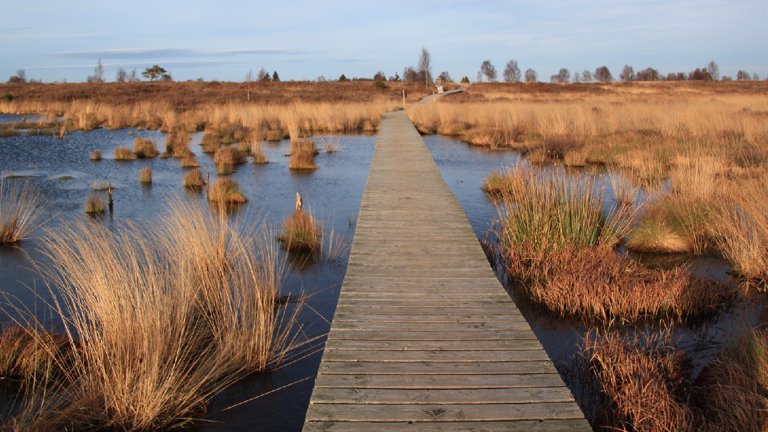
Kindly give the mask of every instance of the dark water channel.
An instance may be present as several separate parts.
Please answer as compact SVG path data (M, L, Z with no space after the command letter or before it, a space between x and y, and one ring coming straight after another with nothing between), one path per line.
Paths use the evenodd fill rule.
M116 188L114 214L104 216L100 222L112 228L126 221L153 223L176 198L205 202L204 195L186 193L181 181L185 171L175 159L155 159L124 162L112 160L114 149L119 146L131 147L136 136L154 139L161 151L164 147L164 134L153 131L101 130L71 133L61 140L48 136L15 136L0 139L0 173L5 177L22 177L41 191L46 201L46 227L54 230L63 223L88 220L83 206L94 182L110 181ZM329 139L339 151L332 154L321 153L317 158L319 169L307 174L290 173L287 166L288 141L265 144L263 148L270 161L267 165L244 164L232 175L250 201L232 216L247 224L267 223L277 229L283 218L293 212L295 192L301 193L305 204L325 225L325 239L332 237L340 244L349 246L354 234L354 227L376 137L343 136L339 137L314 137L320 148ZM321 354L316 352L279 370L253 376L227 390L213 401L207 420L195 428L201 431L297 431L301 428ZM461 202L479 239L493 238L493 223L497 218L496 209L480 188L489 172L525 162L515 152L496 152L470 147L458 141L438 136L426 136L425 140L445 180ZM308 294L308 304L300 318L308 337L323 335L328 331L346 266L348 248L340 247L333 259L305 262L290 256L282 294ZM43 304L50 298L45 283L33 266L47 264L40 250L43 231L39 230L33 238L13 247L0 247L0 291L33 309L50 327L57 328L56 320L45 314ZM768 320L765 303L761 300L725 310L707 322L678 329L679 343L702 364L744 326L756 326ZM558 366L567 368L585 329L581 323L551 317L518 298L514 298L548 353ZM718 259L701 259L692 262L697 272L714 277L724 277L728 267ZM197 154L203 172L216 176L211 156L201 153L199 133L189 147ZM153 168L153 184L147 188L138 184L138 170L146 166ZM573 174L595 176L607 183L605 172L584 171ZM99 149L105 158L100 161L89 161L88 152ZM269 394L233 408L227 408L265 393ZM0 315L0 323L9 324L8 316ZM668 257L663 257L657 265L668 265ZM0 122L11 121L8 116L0 116Z

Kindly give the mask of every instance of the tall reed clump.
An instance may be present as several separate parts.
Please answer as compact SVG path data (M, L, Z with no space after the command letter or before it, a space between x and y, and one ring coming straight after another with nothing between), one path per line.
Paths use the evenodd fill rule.
M115 160L125 161L132 160L136 159L136 155L128 148L124 147L119 147L115 149L114 156Z
M265 164L269 163L269 160L262 148L262 145L260 141L251 144L250 148L250 152L254 164Z
M3 329L0 333L0 378L12 378L20 380L25 384L36 382L44 385L62 376L63 368L67 366L71 348L66 337L34 328L26 328L16 325Z
M684 268L663 271L649 269L634 261L620 256L613 250L629 230L635 208L627 205L615 206L607 216L602 213L602 197L591 180L569 180L565 174L555 172L536 174L518 168L505 174L509 178L495 181L501 185L499 208L501 224L500 238L507 269L530 298L558 315L572 315L588 320L609 320L613 318L628 320L665 316L680 319L693 315L711 313L737 295L736 289L713 282L695 278Z
M636 228L629 235L626 244L627 248L639 251L659 253L686 253L703 254L716 248L711 231L714 214L713 210L718 199L718 177L723 166L717 158L691 154L678 156L674 167L670 174L671 188L669 192L661 192L647 203Z
M691 385L687 378L690 366L689 361L684 353L675 349L668 330L647 336L635 334L623 337L615 331L603 330L593 330L585 335L577 363L584 384L596 398L589 413L593 427L614 430L631 430L640 432L695 431L695 414L687 403Z
M234 166L243 164L247 161L246 154L240 151L237 146L229 146L225 147L222 147L216 150L214 156L214 161L217 167L217 171L221 174L231 174L234 170Z
M24 414L14 420L19 430L92 430L109 429L133 431L164 430L185 426L205 412L206 403L220 391L252 371L265 370L283 361L298 341L295 308L279 301L281 270L276 244L266 235L229 222L226 216L211 219L200 206L180 202L151 229L127 224L111 232L97 224L78 224L50 233L45 250L53 263L47 279L61 292L55 308L62 317L64 331L71 346L70 362L58 384L49 388L46 395L32 394Z
M139 182L143 184L147 185L152 183L152 168L150 167L145 167L141 169L140 169L138 174Z
M190 188L202 188L206 183L206 182L201 173L200 170L196 170L188 172L184 177L183 182L185 187Z
M239 184L235 181L225 177L220 177L209 186L208 191L208 200L214 202L225 204L242 204L247 202L249 200L240 191Z
M191 140L191 136L184 130L176 130L166 136L166 154L167 154L175 158L183 158L193 154L189 148L189 144Z
M89 152L89 159L94 161L98 161L102 159L102 156L101 151L97 150L96 150Z
M134 149L133 151L137 158L141 159L148 158L152 158L157 157L159 153L153 140L139 137L136 137L134 141Z
M722 200L717 207L716 214L712 226L718 249L733 266L735 271L747 281L761 290L768 290L768 192L765 185L768 178L768 173L762 176L737 183L732 183L727 186L726 199Z
M310 212L306 212L299 208L291 215L286 218L283 222L282 229L278 239L286 250L292 251L313 252L318 251L321 245L322 231L320 225L314 216Z
M94 192L86 198L85 208L85 212L89 214L93 215L104 214L106 206L104 199L98 194Z
M16 243L28 237L40 225L43 209L43 201L39 194L28 184L20 185L16 183L9 184L10 180L0 179L0 244Z
M318 152L314 142L306 139L298 139L300 140L291 141L291 153L288 166L293 170L313 170L318 167L314 161L315 156Z

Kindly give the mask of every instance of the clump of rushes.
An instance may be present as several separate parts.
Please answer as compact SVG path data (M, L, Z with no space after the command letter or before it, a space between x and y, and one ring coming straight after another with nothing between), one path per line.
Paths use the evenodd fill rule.
M182 158L192 153L189 149L189 144L191 140L191 136L184 130L176 130L166 136L166 153L173 157Z
M141 169L140 169L138 174L139 180L140 183L145 184L151 184L152 182L152 168L150 167L145 167Z
M60 368L65 367L69 356L69 345L66 337L56 335L42 330L17 326L12 326L0 332L0 377L20 379L26 382L35 381L39 383L46 383L50 380L60 377L62 373Z
M183 182L185 187L190 188L202 188L206 183L206 182L201 173L200 170L195 170L185 174Z
M761 290L768 290L768 192L765 185L768 180L768 173L762 176L735 184L729 184L726 189L728 199L723 200L716 208L714 220L712 226L718 249L731 264L736 272L743 277L745 281Z
M225 177L219 178L209 186L208 193L208 200L219 203L228 204L240 204L245 203L249 200L240 192L239 184L235 181Z
M19 185L15 184L8 185L9 180L0 179L0 244L6 244L15 243L28 237L39 225L43 210L43 202L39 194L32 189L28 184Z
M520 284L522 290L534 301L560 315L573 315L586 320L607 320L611 319L634 320L650 317L667 316L679 319L694 315L711 313L736 296L736 290L713 282L695 279L683 268L666 271L652 270L616 254L613 249L627 233L635 210L632 206L615 206L607 217L602 214L602 199L591 180L569 181L565 174L551 173L534 174L522 171L518 168L506 174L509 178L502 189L499 210L501 225L500 239L508 271Z
M669 330L649 335L636 334L623 337L615 331L605 330L594 330L586 333L577 364L584 385L595 398L587 414L593 426L599 425L612 430L629 430L649 432L676 431L697 431L694 413L688 403L690 384L687 378L690 371L690 363L683 351L675 350Z
M251 144L250 151L254 164L265 164L269 163L269 159L263 151L262 147L261 142L255 142Z
M233 166L243 164L247 161L246 158L246 154L242 152L235 146L230 146L217 149L214 155L214 162L218 165L228 165Z
M86 198L85 212L92 215L103 214L105 211L105 201L99 194L93 193Z
M192 153L191 152L185 156L181 158L180 164L182 168L196 168L200 167L200 165L197 161L196 156Z
M150 139L140 138L142 137L136 137L134 141L134 152L136 156L140 159L147 158L152 158L157 157L159 153L154 142Z
M322 233L318 222L310 212L305 212L299 208L291 215L284 220L281 233L278 238L285 249L291 251L314 252L320 249Z
M302 139L291 141L291 153L288 165L290 169L297 170L313 170L317 168L317 166L314 161L314 157L318 152L314 142L310 140Z
M235 171L235 169L233 165L225 164L217 164L216 167L217 175L222 176L227 176L232 175Z
M59 311L70 347L68 363L61 378L43 394L32 393L22 412L26 414L12 420L19 430L170 430L183 427L205 412L207 403L222 390L252 372L265 370L305 353L292 351L298 344L295 308L280 303L281 266L275 241L251 227L232 225L225 216L211 219L201 207L180 202L149 229L130 225L107 229L94 223L69 226L49 234L45 250L52 263L48 281L61 295ZM54 354L55 363L62 360Z
M97 161L98 161L102 159L102 156L101 151L97 150L96 150L89 152L89 156L90 160Z
M215 153L221 146L222 142L222 138L220 133L216 130L207 128L204 133L200 144L202 148L204 153Z
M768 431L768 333L764 330L750 330L731 346L724 349L702 372L697 379L696 388L693 399L700 411L706 426L699 430L724 431Z
M114 156L115 160L119 160L123 161L128 160L132 160L136 159L136 155L128 148L124 147L119 147L115 149Z

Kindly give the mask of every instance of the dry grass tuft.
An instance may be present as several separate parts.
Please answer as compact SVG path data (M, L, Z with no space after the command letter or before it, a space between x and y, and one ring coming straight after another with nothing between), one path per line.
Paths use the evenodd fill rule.
M278 238L286 250L295 251L313 252L318 251L321 246L322 230L318 222L310 212L305 212L298 208L293 214L284 220L281 233Z
M253 164L265 164L269 163L269 159L263 151L262 146L260 140L251 144L250 149L250 153L253 159Z
M214 156L214 162L218 165L226 165L233 166L243 164L247 161L246 154L240 151L237 146L229 146L227 147L223 147L216 150Z
M134 149L133 151L137 158L141 159L148 158L152 158L157 157L159 153L154 142L150 139L140 138L142 137L136 137L134 141Z
M166 430L184 426L204 412L207 402L223 389L250 372L268 369L284 360L297 341L295 306L279 303L280 269L276 244L267 235L245 234L245 228L230 224L225 217L210 219L201 207L180 203L152 229L129 225L111 232L97 224L74 225L50 234L46 248L53 265L48 277L61 293L57 308L63 319L71 354L70 365L56 385L43 398L28 402L27 416L17 417L15 427L25 430L102 430Z
M193 154L189 149L189 144L191 140L191 136L184 130L176 130L166 136L166 153L176 158L183 158Z
M687 377L691 365L683 352L674 349L669 331L664 331L648 336L636 334L623 337L616 332L600 330L593 330L585 335L580 354L580 365L584 370L589 385L596 387L593 391L601 396L591 414L593 427L611 430L629 430L641 432L694 431L695 415L687 403L690 387Z
M181 158L180 164L182 168L198 168L201 166L200 165L197 161L196 156L192 153L191 152Z
M136 155L128 148L124 147L119 147L115 149L114 156L115 160L124 161L132 160L136 159Z
M310 140L303 139L302 140L291 141L291 154L288 166L290 169L297 170L313 170L317 168L314 158L318 152L314 142Z
M40 226L43 209L43 201L39 194L28 184L19 185L15 183L9 184L9 180L0 179L0 244L16 243L28 237L36 229Z
M240 192L239 184L235 181L225 177L218 178L218 179L209 186L208 193L208 200L211 201L226 204L240 204L245 203L249 200Z
M93 193L87 197L85 207L85 212L92 215L101 214L105 212L106 205L104 200L98 193Z
M151 184L152 182L152 168L150 167L145 167L141 169L140 169L138 174L139 182L143 184Z
M89 152L89 156L90 160L97 161L101 160L102 158L102 156L101 151L96 150Z
M71 347L66 337L35 329L29 329L18 326L13 326L3 330L0 334L0 377L19 379L27 383L35 382L45 384L63 375L61 368L67 365Z
M188 188L202 188L206 183L206 182L201 173L200 170L195 170L185 174L183 182L184 186Z

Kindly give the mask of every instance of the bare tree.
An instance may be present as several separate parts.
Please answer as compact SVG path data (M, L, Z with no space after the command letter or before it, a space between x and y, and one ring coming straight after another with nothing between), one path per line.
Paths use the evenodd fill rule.
M448 71L444 71L440 73L439 77L445 82L452 83L453 81L453 80L449 72Z
M580 83L582 80L581 73L577 71L576 71L573 76L572 81L574 83Z
M254 79L254 75L252 70L250 69L249 69L245 76L245 80L247 88L247 101L250 101L250 96L251 86Z
M528 83L533 83L537 82L538 76L537 72L530 68L528 69L527 69L524 76L525 78L525 82Z
M620 79L623 81L634 81L636 78L634 70L632 66L626 65L625 65L622 70L621 74L620 75Z
M602 83L608 83L613 81L613 77L610 71L607 66L602 66L597 68L594 75L594 79Z
M489 59L483 61L480 68L480 73L485 77L487 81L492 82L496 81L497 74L496 69L493 65Z
M649 67L648 68L638 71L635 78L639 81L659 81L660 77L659 71L653 68Z
M104 83L104 68L101 59L99 59L94 69L94 74L87 77L87 83Z
M757 73L753 73L752 78L755 81L759 81L759 77Z
M738 70L736 77L737 80L742 81L747 81L751 79L751 77L749 73L747 71L743 70Z
M587 69L585 69L582 73L582 82L589 83L593 81L593 76L591 71Z
M509 60L506 65L503 73L503 77L505 82L519 82L521 79L521 72L518 65L517 61L513 60Z
M403 76L403 80L407 82L420 82L420 77L418 72L412 67L407 67L404 69Z
M422 48L422 50L419 58L418 69L418 73L420 78L424 81L425 85L429 85L432 81L431 68L431 56L429 52L426 48Z
M706 70L712 78L714 80L719 80L720 78L719 68L718 64L714 61L712 60L707 64L706 69Z
M141 79L138 78L138 75L136 69L132 69L131 73L128 79L129 82L137 82Z
M18 69L15 75L13 75L8 79L8 83L25 83L27 82L26 71L23 69Z
M117 70L115 82L123 83L127 81L128 77L128 75L124 68L121 67Z
M561 68L556 76L557 78L557 82L560 83L568 83L570 80L571 76L569 70L566 68Z
M257 74L257 80L261 82L266 82L271 80L270 76L268 72L263 68L259 68L259 70Z

